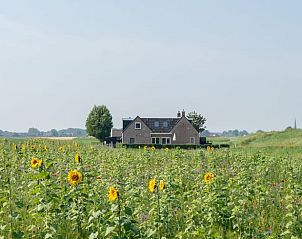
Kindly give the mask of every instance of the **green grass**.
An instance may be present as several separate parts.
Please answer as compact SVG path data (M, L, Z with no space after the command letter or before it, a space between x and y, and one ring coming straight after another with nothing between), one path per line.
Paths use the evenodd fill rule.
M252 134L246 137L239 138L237 142L238 144L242 146L255 147L297 147L302 146L302 130L298 129L288 129L284 131L281 131L264 132Z

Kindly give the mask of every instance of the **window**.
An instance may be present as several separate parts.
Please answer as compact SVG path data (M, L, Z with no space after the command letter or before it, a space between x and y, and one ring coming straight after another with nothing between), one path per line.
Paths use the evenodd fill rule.
M163 145L170 144L171 144L171 138L169 137L163 137L162 139L162 143Z
M171 138L169 138L171 137L167 138L167 144L171 144Z
M168 122L166 121L163 122L163 127L166 128L168 127Z
M141 129L141 123L139 122L135 122L135 129Z
M128 143L133 144L135 143L135 139L134 138L130 138L130 142Z
M158 128L159 126L159 121L155 121L154 123L154 127Z
M152 137L151 139L151 143L154 144L160 144L160 138L156 137Z
M195 137L190 137L190 144L195 144Z

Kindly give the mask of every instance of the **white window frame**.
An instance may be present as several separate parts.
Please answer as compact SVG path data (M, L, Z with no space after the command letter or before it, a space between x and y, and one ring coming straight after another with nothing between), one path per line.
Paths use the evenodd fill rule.
M141 129L141 122L135 122L135 129ZM139 125L139 127L136 126Z
M190 144L193 144L195 145L196 144L195 137L190 137ZM193 143L192 143L192 139L193 139Z
M162 137L161 139L162 143L164 138L166 141L166 143L165 144L161 143L164 145L170 145L171 143L171 137ZM169 139L169 144L168 142Z
M151 144L161 144L161 138L159 137L151 137ZM159 143L156 143L156 140L157 138ZM154 138L154 143L153 141Z

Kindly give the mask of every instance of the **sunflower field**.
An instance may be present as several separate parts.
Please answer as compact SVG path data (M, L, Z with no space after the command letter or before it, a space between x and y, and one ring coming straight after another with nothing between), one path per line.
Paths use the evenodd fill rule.
M130 149L119 148L115 149L101 146L59 141L41 140L24 141L16 144L8 140L1 140L0 145L0 239L17 238L46 239L50 238L67 239L83 238L87 239L102 238L216 238L286 238L295 239L302 238L302 158L288 155L272 156L260 152L248 153L241 149L208 150L156 149L152 148Z

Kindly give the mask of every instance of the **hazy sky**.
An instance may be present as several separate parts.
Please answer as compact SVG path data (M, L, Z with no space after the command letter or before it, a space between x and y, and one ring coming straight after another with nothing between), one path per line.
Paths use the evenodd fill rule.
M147 1L55 0L48 1L34 0L0 0L0 130L25 131L30 127L36 127L42 130L48 130L52 128L85 127L86 118L93 105L105 104L112 113L114 126L119 127L123 117L140 115L146 117L175 117L178 110L195 111L203 114L208 120L207 127L211 132L237 128L252 131L259 129L270 130L279 130L293 124L296 116L298 125L302 124L302 0L252 0L220 0Z

